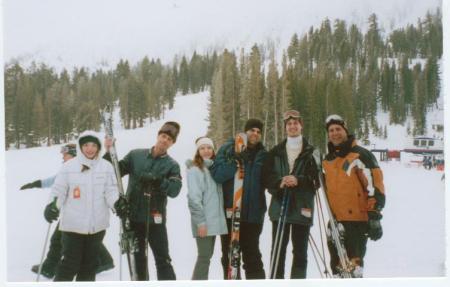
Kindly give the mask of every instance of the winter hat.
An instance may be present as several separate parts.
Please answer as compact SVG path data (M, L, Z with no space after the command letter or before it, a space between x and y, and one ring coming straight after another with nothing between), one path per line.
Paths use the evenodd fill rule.
M286 126L287 121L292 118L293 119L297 119L303 127L303 121L301 117L300 112L296 110L289 110L285 112L284 111L283 118L284 123Z
M158 135L162 133L164 133L171 137L175 143L177 139L177 137L180 131L180 126L177 122L171 121L164 123L162 127L160 129L158 133Z
M208 145L211 146L214 151L214 144L212 140L210 138L206 137L201 137L197 139L195 143L196 143L197 150L200 146L204 145Z
M262 124L261 120L255 118L251 118L250 120L249 118L245 124L244 131L247 131L253 128L258 128L262 133L263 127L263 122Z
M336 124L342 126L342 127L346 132L348 135L348 129L346 123L341 116L337 115L338 114L335 114L328 116L326 120L326 129L328 133L329 126L333 124Z
M72 155L70 156L76 157L77 152L76 149L76 144L71 144L71 143L69 144L64 145L66 146L62 146L60 152L63 154L67 154L65 153Z
M101 148L101 144L99 140L96 136L89 134L86 135L79 138L79 144L80 148L85 144L89 142L95 143L98 147L99 151Z

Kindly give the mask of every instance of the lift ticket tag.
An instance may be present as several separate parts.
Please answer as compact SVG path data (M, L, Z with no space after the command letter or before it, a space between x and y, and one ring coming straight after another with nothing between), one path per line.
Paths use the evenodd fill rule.
M79 199L80 197L80 189L77 185L73 191L73 198L75 199Z

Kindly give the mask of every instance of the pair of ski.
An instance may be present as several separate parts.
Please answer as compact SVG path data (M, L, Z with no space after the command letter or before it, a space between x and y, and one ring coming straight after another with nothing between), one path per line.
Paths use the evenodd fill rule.
M119 243L121 252L121 254L126 254L129 270L130 278L133 282L138 280L136 265L135 254L138 250L138 242L130 223L130 219L127 217L125 218L121 218L120 239ZM120 171L118 158L114 141L109 151L114 169L120 197L126 197L123 186ZM112 110L110 106L107 106L103 112L102 110L102 118L104 125L106 137L114 139L113 129L112 124ZM122 274L122 269L120 265L120 281Z

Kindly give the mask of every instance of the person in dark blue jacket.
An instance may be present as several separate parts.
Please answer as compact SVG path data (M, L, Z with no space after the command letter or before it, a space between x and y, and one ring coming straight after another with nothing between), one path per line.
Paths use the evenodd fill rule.
M234 186L234 177L237 170L237 159L242 160L244 165L244 176L240 228L240 247L242 254L243 265L246 279L265 279L265 272L263 266L261 253L259 247L259 240L263 226L264 216L267 209L261 175L263 162L264 162L267 152L261 141L263 123L257 119L249 119L246 123L244 129L248 139L248 144L246 149L237 156L234 151L234 139L229 139L219 150L213 165L209 169L214 180L222 185L224 198L224 206L226 213L228 229L229 233L221 236L222 252L222 264L224 272L224 278L227 279L227 271L229 263L229 258L230 236Z

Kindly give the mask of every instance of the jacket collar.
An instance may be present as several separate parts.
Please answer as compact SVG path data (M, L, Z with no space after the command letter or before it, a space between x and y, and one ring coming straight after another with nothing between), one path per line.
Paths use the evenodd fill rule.
M332 154L338 157L344 157L349 153L350 153L352 147L356 145L356 140L354 136L355 135L349 135L347 141L344 142L337 146L335 146L330 142L328 142L328 148L329 154Z
M167 157L168 156L167 152L163 154L156 157L153 156L152 152L154 148L154 145L153 147L149 149L149 153L148 153L147 157L150 157L154 159Z

